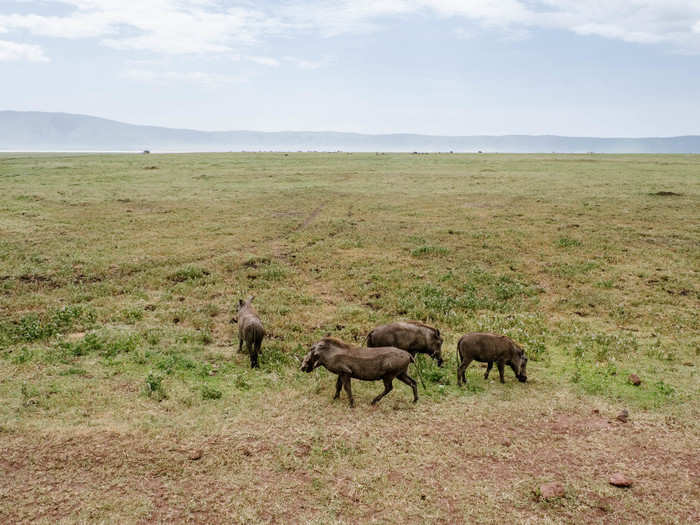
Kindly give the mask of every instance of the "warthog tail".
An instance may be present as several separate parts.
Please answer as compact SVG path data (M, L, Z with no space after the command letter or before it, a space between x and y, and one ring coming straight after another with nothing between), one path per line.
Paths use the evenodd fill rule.
M264 330L262 326L258 324L255 324L251 326L252 343L257 344L261 344L265 334Z

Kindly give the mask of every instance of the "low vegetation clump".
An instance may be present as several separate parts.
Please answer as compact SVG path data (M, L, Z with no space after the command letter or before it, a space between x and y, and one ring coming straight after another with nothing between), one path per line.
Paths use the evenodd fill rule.
M202 279L211 273L207 270L197 266L186 266L186 267L179 269L168 276L170 280L176 282L195 281L199 279Z

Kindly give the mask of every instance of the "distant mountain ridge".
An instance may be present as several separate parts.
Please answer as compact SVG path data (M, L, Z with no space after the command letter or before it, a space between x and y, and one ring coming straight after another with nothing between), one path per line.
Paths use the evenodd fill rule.
M336 132L306 132L300 131L278 132L234 131L213 132L128 124L96 117L74 114L26 111L0 111L0 150L11 151L231 151L324 151L449 152L453 152L570 153L700 153L700 136L695 135L661 138L616 138L570 137L552 135L448 136L409 134L384 134L376 135Z

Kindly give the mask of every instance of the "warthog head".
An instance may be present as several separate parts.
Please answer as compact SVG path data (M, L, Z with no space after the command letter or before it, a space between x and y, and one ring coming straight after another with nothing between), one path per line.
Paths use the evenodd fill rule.
M319 342L314 344L304 358L301 365L301 370L308 373L312 371L316 368L321 364L320 359L320 352L322 351L323 343Z
M239 299L238 311L240 312L242 308L246 307L251 305L254 298L255 297L251 295L244 301L243 299Z
M431 352L431 356L436 360L437 364L441 367L443 363L441 348L443 340L438 329L433 330L428 339L428 345Z
M520 382L526 382L527 380L526 368L528 359L524 352L524 350L518 346L514 344L513 355L512 359L508 363L511 368Z

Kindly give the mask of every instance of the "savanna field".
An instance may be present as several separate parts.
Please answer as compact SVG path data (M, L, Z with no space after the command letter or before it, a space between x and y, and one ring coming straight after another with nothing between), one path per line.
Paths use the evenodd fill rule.
M700 156L233 153L152 155L0 155L0 523L70 523L696 523L700 521L699 386ZM356 407L350 410L345 394L333 402L335 376L320 368L307 375L298 366L312 344L327 334L361 345L373 326L400 319L419 320L438 327L444 337L442 369L425 356L408 370L419 383L419 402L414 406L410 388L400 382L376 407L369 404L383 384L353 381ZM505 385L476 362L467 369L467 386L457 388L455 347L461 335L474 331L502 332L517 341L529 356L527 383L519 383L507 367ZM239 299L252 294L266 331L259 370L250 370L248 356L238 352L236 309ZM540 486L559 481L565 495L543 499ZM633 481L628 489L608 484L616 472ZM615 417L624 409L630 414L627 423Z

